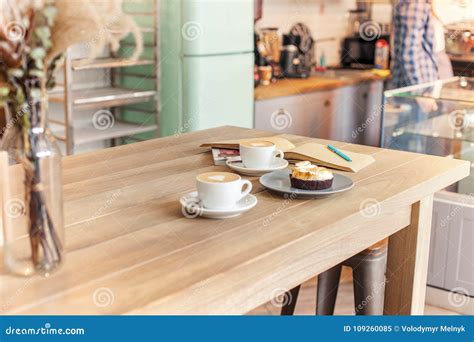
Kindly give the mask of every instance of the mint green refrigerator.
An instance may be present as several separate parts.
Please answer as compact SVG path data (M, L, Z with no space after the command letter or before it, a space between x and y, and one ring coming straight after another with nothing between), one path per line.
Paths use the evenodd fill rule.
M161 0L160 19L160 130L162 136L226 125L232 125L253 128L253 67L254 63L253 20L253 0Z

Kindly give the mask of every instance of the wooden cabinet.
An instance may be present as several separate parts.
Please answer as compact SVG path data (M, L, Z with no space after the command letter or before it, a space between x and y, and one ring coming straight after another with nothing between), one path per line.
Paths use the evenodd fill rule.
M268 100L256 101L255 106L255 127L259 129L271 131L279 133L288 133L314 137L318 136L322 122L325 117L330 117L333 107L335 91L320 91L306 94L273 98Z
M381 116L383 81L374 82L363 82L355 85L337 88L332 90L322 91L255 101L255 128L281 133L288 133L368 145L379 146L380 120Z
M440 288L448 290L452 290L474 296L474 271L472 266L474 262L474 201L472 197L468 197L464 195L443 191L436 194L434 202L433 211L432 233L430 247L430 258L428 272L428 284Z

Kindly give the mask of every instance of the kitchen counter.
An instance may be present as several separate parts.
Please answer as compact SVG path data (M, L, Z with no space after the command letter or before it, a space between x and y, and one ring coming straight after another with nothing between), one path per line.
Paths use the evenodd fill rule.
M306 79L298 79L290 78L280 79L273 83L267 86L258 86L255 90L254 96L255 100L264 100L279 97L302 94L318 91L330 90L342 87L353 85L362 82L382 80L386 79L385 77L379 76L369 71L347 70L329 70L325 74L321 73L317 75L313 75Z

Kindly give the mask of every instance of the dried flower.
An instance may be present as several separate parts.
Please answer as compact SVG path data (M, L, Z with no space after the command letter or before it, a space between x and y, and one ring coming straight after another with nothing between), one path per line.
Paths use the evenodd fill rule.
M121 0L0 0L0 105L6 100L15 101L25 97L17 92L24 92L22 85L29 79L42 79L41 83L45 88L54 86L54 72L62 55L70 46L80 43L86 44L90 49L90 58L94 58L105 46L109 46L114 51L118 49L120 40L130 34L134 35L136 46L132 59L138 58L142 51L143 45L143 39L139 28L130 15L123 14Z
M8 104L7 108L18 118L7 130L3 140L4 148L10 152L11 159L22 165L24 172L24 197L33 266L48 272L54 269L61 263L63 246L52 213L54 209L49 206L44 195L44 176L41 171L41 166L44 161L38 151L40 144L47 96L46 88L54 86L54 72L62 56L70 46L79 43L89 44L92 59L106 44L116 51L119 47L119 41L133 32L137 46L133 58L137 58L142 51L142 39L140 31L130 16L122 13L122 0L0 0L0 104Z

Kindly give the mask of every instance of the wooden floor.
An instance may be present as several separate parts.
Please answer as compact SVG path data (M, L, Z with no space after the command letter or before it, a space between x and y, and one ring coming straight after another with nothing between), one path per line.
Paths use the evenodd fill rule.
M335 315L354 315L354 304L353 295L352 280L344 271L342 277L337 299L335 311ZM295 315L313 315L315 311L316 293L316 278L314 278L303 284L299 294L295 311ZM278 305L278 301L273 301L276 303L269 302L248 313L250 315L279 315L281 307ZM425 315L459 315L455 312L454 312L440 308L427 305L425 307Z

